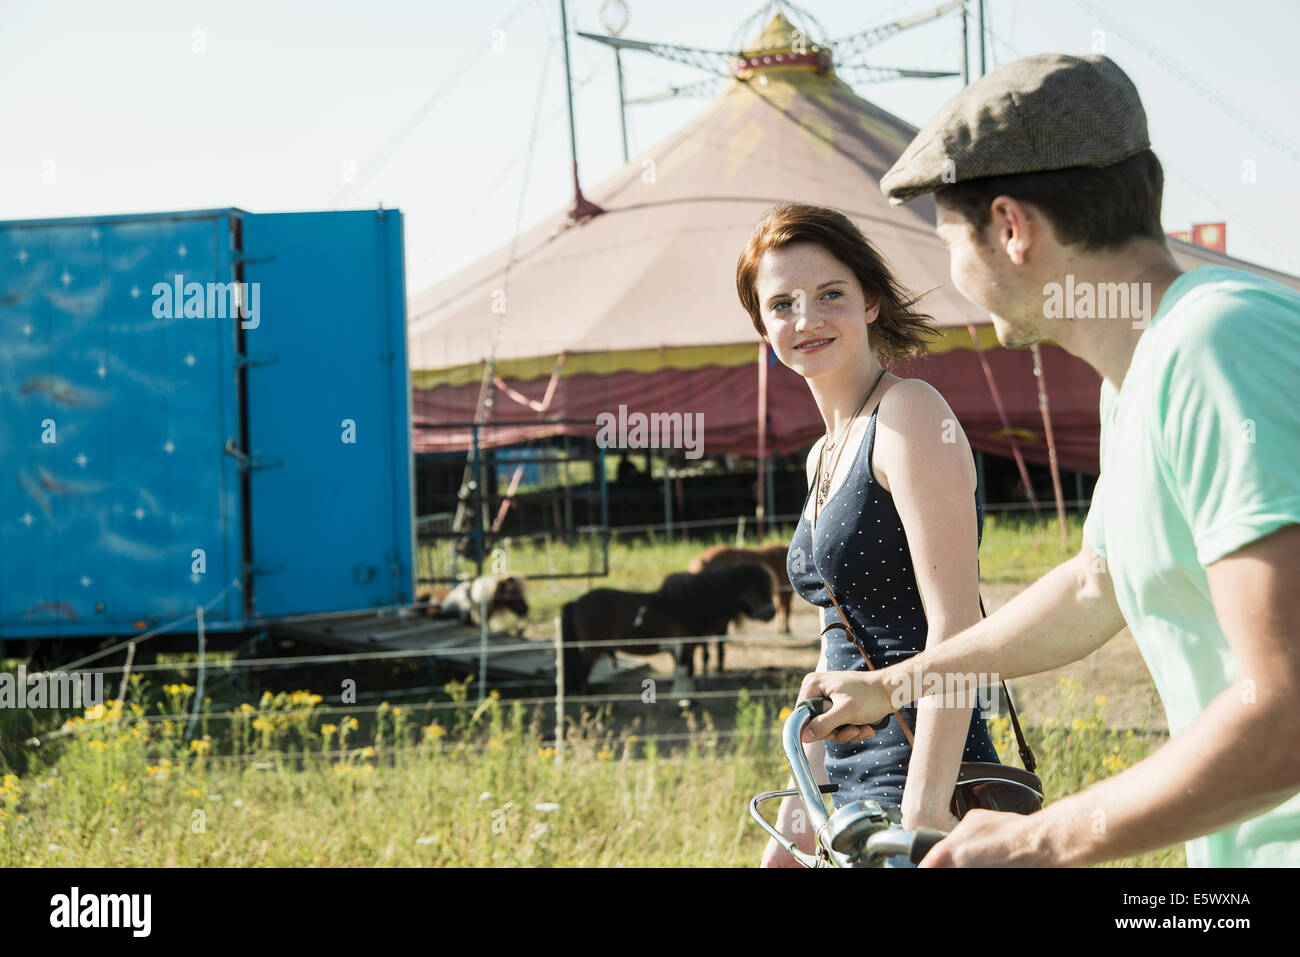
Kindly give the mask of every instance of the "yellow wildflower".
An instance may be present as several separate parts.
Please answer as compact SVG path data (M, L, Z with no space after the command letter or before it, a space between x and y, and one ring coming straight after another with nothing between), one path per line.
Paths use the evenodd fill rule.
M782 708L778 715L778 720L784 722L793 712L793 708L788 706Z
M195 739L191 741L189 746L191 751L200 754L207 754L211 749L211 742L204 740Z
M596 756L598 760L609 760L612 758L612 754L606 750L600 750Z
M326 723L321 725L321 734L327 736L331 736L337 732L339 728L335 725L330 723Z
M90 740L87 745L93 750L102 751L108 750L108 746L105 742L97 740Z
M1099 695L1094 697L1094 703L1099 707L1105 707L1108 703L1108 697Z
M537 752L540 759L544 760L548 760L555 757L556 749L553 747L539 747Z

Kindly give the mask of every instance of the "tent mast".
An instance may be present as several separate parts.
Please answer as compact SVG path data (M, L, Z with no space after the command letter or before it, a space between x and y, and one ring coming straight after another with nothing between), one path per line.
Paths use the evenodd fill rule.
M758 540L761 545L765 532L766 493L767 483L767 389L768 343L764 341L759 343L758 360L758 453L756 500L757 504L756 512Z
M573 205L569 212L569 221L574 224L580 224L604 212L602 208L584 197L580 186L576 146L576 133L572 89L572 79L568 38L566 0L560 0L561 21L565 71L565 89L569 122L569 132L575 196Z
M1050 414L1044 367L1039 346L1035 343L1031 346L1034 362L1034 372L1037 382L1040 410L1045 430L1045 434L1049 452L1049 460L1061 538L1063 548L1068 548L1068 540L1062 488Z

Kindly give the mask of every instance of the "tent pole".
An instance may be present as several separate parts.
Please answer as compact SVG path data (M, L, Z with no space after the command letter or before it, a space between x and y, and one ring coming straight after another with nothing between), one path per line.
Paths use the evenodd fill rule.
M575 195L573 206L569 213L569 218L575 223L581 223L605 211L603 209L583 196L580 185L576 147L576 130L572 91L572 81L567 28L567 13L565 0L560 0L561 24L565 70L565 88L569 122L569 134Z
M963 5L961 14L963 46L962 69L962 87L969 85L969 50L968 27L968 12L966 6Z
M626 119L626 103L624 91L624 81L621 60L621 49L615 46L614 51L616 63L616 68L620 109L620 120L622 140L623 158L625 164L630 161Z
M972 344L983 370L996 408L1009 443L1023 484L1036 517L1040 515L1039 505L1029 478L1026 465L1011 430L1009 419L1002 401L990 368L985 358L978 337L978 332L974 324L967 322L967 328L972 340Z
M766 490L766 477L767 461L766 450L767 386L768 344L764 341L759 344L758 363L758 443L757 456L758 464L756 480L756 503L757 533L761 542L765 532Z
M672 533L673 515L670 470L669 455L667 448L662 450L663 474L663 489L665 524L665 537L671 540Z
M1036 342L1031 346L1034 362L1034 372L1037 382L1040 410L1045 430L1059 526L1063 548L1068 547L1068 540L1061 482L1050 414L1044 366L1039 346Z

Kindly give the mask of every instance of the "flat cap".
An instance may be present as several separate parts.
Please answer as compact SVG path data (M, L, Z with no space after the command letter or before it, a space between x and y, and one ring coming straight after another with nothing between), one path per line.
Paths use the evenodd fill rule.
M1145 113L1133 81L1110 59L1101 55L1040 54L1016 60L984 76L948 101L920 132L881 181L881 189L894 205L958 182L992 176L1020 174L1084 166L1111 166L1150 147Z

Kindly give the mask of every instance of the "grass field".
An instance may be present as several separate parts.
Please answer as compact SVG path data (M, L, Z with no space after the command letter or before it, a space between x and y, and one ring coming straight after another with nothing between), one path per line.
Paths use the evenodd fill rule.
M194 689L185 683L152 684L133 674L125 701L81 714L0 711L0 866L372 866L376 865L745 866L757 864L767 837L748 817L745 803L757 792L783 786L786 778L777 732L782 708L793 701L800 674L786 675L786 691L762 698L757 690L717 709L671 716L686 732L657 737L663 729L630 716L636 709L571 710L562 754L545 735L554 710L491 697L477 707L466 684L451 683L438 695L357 708L328 704L317 691L209 698L191 739L184 733ZM1074 679L1061 679L1056 713L1027 729L1051 801L1132 765L1165 738L1106 726L1106 699L1088 697ZM1071 523L1069 549L1062 549L1055 525L989 520L981 556L985 580L1030 580L1078 547L1079 524ZM702 544L660 541L610 546L615 574L595 584L652 589L666 573L683 569ZM531 625L546 634L561 603L588 587L585 581L533 582ZM1123 862L1142 866L1182 866L1182 846ZM1018 764L1005 718L991 724L1003 759ZM22 742L36 733L44 738L39 748Z

